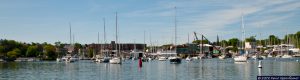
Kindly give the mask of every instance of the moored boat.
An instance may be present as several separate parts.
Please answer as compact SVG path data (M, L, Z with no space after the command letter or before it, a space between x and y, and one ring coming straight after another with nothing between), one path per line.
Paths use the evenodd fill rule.
M247 57L245 56L236 56L235 58L234 56L234 61L237 62L246 62L247 61Z
M119 57L115 57L111 59L110 58L109 63L114 64L121 64L121 58Z
M175 64L181 63L181 59L178 57L170 57L169 61L170 59L170 63Z
M157 59L160 61L166 61L167 59L168 58L162 56Z

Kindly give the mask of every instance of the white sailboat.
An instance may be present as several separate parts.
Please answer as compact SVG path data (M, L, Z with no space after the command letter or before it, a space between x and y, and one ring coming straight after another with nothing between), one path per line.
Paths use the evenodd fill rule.
M177 26L176 22L177 24L176 17L176 6L175 9L175 16L174 14L175 18L174 20L175 24L175 45L174 43L175 51L175 55L174 56L169 58L170 62L173 63L181 63L181 59L177 56L177 44L176 46L177 38Z
M67 62L68 63L77 61L80 59L76 56L78 55L74 55L72 56L71 52L72 54L72 50L69 55L69 53L65 54L67 55L63 57L62 60L63 61ZM69 23L70 31L70 46L68 47L72 47L72 45L74 49L74 45L72 43L72 34L71 23ZM74 34L73 36L73 43L74 41Z
M120 45L118 45L118 33L117 20L117 11L116 14L116 48L115 46L116 50L116 53L113 58L109 60L109 63L114 64L121 64L122 62L119 51L120 51L119 48Z
M289 54L291 47L294 47L290 45L289 37L287 33L287 47L283 50L285 50L285 54L280 58L292 58L294 56L289 55Z
M246 62L247 60L247 53L248 55L247 51L245 54L234 57L234 61L237 62ZM243 36L243 40L245 40L245 32L244 27L243 14L242 16L242 28ZM246 52L244 50L244 45L243 44L245 43L242 43L242 52Z

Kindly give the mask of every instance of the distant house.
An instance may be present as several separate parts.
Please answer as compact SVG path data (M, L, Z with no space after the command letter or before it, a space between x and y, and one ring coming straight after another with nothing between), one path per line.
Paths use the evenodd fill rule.
M256 53L257 51L257 47L256 42L245 42L245 49L247 53L248 51L248 54Z
M112 52L116 52L117 48L118 49L123 52L128 53L135 49L138 51L143 51L146 46L146 44L134 43L120 43L116 44L113 40L109 45L109 43L105 44L101 43L103 44L98 44L92 43L94 44L89 44L86 46L90 49L92 49L97 53L98 53L102 50L111 50ZM117 46L119 47L116 47Z
M75 49L75 46L73 45L65 45L65 47L63 48L67 49L67 52L70 53L74 53Z

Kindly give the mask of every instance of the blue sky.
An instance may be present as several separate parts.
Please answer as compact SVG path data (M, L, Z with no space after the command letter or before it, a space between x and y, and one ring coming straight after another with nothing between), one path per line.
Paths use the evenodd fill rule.
M107 41L115 40L115 12L118 12L118 21L120 42L125 43L143 43L144 31L146 31L146 43L150 44L150 34L151 36L151 42L156 45L172 43L174 42L174 6L177 6L177 20L178 34L177 43L184 43L188 42L188 33L190 37L190 41L193 40L193 33L194 31L200 34L203 34L208 37L211 41L215 41L218 34L221 39L229 39L234 37L241 38L241 16L244 15L244 21L245 25L246 37L253 35L257 35L257 39L266 38L268 35L273 34L281 38L288 33L294 33L300 30L300 0L0 0L0 38L11 39L24 42L44 42L53 43L57 41L60 41L64 43L69 43L69 21L72 25L72 30L75 37L75 42L84 43L84 44L97 43L97 33L100 32L100 42L103 42L103 18L106 18L106 23Z

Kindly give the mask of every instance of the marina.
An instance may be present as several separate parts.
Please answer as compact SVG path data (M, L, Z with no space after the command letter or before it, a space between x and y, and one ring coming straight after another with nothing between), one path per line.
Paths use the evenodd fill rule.
M300 80L300 30L299 25L300 9L300 1L295 0L277 1L259 0L255 1L217 1L193 0L189 1L173 0L165 0L161 1L149 0L134 1L128 0L121 1L91 0L84 1L76 0L69 1L65 0L57 1L50 0L40 1L31 0L25 1L8 1L0 1L0 27L0 80L256 80L283 79L296 80Z

